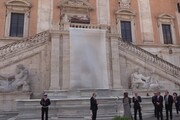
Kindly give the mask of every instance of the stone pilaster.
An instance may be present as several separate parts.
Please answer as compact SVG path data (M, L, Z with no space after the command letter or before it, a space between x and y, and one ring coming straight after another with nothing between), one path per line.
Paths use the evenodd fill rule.
M121 80L120 75L120 68L119 55L118 42L118 38L114 36L111 36L111 52L112 50L111 54L113 55L111 55L112 59L111 57L112 61L112 79L113 77L112 83L112 87L113 89L117 89L122 88Z
M38 12L37 23L38 21L37 26L37 33L47 30L49 30L51 28L52 20L53 4L53 0L38 0Z
M60 88L60 56L59 58L60 52L60 35L57 33L52 33L51 36L51 75L50 88L48 89L53 90L59 90Z
M63 73L62 78L62 89L69 89L70 81L70 38L68 33L66 34L67 33L63 34L63 39L62 37L63 41L63 55L62 59L63 57L62 64L63 62L62 75Z
M141 30L142 38L141 38L145 44L148 43L153 43L154 39L153 27L152 22L151 12L150 5L150 1L148 0L138 0L139 13L140 19L140 21L141 25L140 23Z
M180 36L180 28L179 30L180 26L180 14L178 12L177 10L176 15L178 26L179 31L178 29L179 33Z
M109 25L110 23L110 13L109 0L96 0L97 4L97 16L98 24L102 25L106 24L104 25Z

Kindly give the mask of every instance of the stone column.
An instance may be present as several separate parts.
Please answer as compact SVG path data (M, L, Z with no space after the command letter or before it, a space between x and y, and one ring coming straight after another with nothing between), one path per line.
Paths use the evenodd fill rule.
M37 23L38 21L37 26L37 33L47 30L49 30L51 27L52 22L53 8L53 0L38 0L38 12Z
M140 21L141 24L140 24L142 36L142 38L141 38L145 44L148 43L153 43L154 39L153 27L151 13L150 5L150 1L148 0L138 0L139 11Z
M63 51L62 55L63 53L62 60L63 58L62 63L63 66L62 71L62 89L69 89L70 87L69 88L70 82L70 38L68 33L64 33L66 34L63 34Z
M96 2L97 6L97 16L98 24L103 25L109 25L110 23L110 13L109 0L96 0L97 4Z
M50 88L48 89L53 90L59 90L60 88L60 56L59 58L60 52L60 34L58 33L51 33L51 75Z
M122 88L121 80L120 75L120 64L119 53L118 42L118 38L114 36L111 36L111 52L112 50L111 55L112 53L111 57L112 56L111 60L112 58L112 77L113 79L112 84L112 88L114 89L118 89Z

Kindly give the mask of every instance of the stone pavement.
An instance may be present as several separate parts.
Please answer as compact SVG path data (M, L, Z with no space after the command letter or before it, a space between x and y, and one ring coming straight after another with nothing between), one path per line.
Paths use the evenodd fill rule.
M10 120L8 119L12 120L9 118L12 118L16 116L17 116L18 113L14 112L1 112L0 115L0 120Z
M15 115L16 117L17 113L0 113L0 120L15 120ZM180 114L178 115L174 113L173 114L173 120L180 120ZM158 120L154 117L150 117L152 118L145 118L142 120ZM164 116L164 120L166 120L165 114ZM138 116L137 115L137 117L138 117ZM37 120L37 119L36 118L36 120ZM109 120L110 120L110 119L109 118Z
M179 115L174 115L173 118L173 120L180 120L180 115L178 116ZM144 120L158 120L154 117L150 117L152 118L147 118ZM166 120L166 119L165 115L164 118L163 116L164 120ZM170 119L169 118L169 120L170 120Z

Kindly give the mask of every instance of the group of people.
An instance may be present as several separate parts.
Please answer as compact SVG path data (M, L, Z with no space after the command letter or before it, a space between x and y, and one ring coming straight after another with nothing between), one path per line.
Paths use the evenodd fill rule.
M163 120L163 107L164 106L166 107L165 108L166 116L166 120L169 120L170 117L170 120L174 119L173 118L172 112L173 104L174 102L177 114L179 114L180 108L180 95L179 97L175 91L172 96L171 94L170 96L169 91L166 90L165 93L164 97L159 93L161 92L157 92L153 94L155 95L152 97L152 102L154 106L154 114L156 118L157 116L157 120L161 119L162 120ZM163 105L163 102L164 100L164 104L165 105Z
M134 120L137 120L137 111L139 114L139 120L142 120L141 106L140 102L141 104L142 100L140 96L139 97L138 93L135 93L133 97L132 96L132 101L134 105L133 104L134 112ZM132 120L133 118L132 119L131 106L131 98L129 97L127 92L124 93L123 101L124 113L124 117L128 118Z
M50 99L48 98L46 93L44 93L44 95L40 102L41 107L42 105L41 110L41 120L44 120L45 117L45 120L48 120L48 107L51 103ZM90 99L90 109L92 112L92 120L96 120L97 112L98 108L98 104L96 98L96 93L93 93L91 98Z
M152 102L154 106L154 114L157 119L158 120L160 119L163 120L163 106L165 105L166 116L166 120L172 120L173 117L172 112L172 107L174 102L177 114L179 114L180 108L180 96L176 95L178 94L174 92L172 96L171 94L170 96L169 91L166 90L164 96L161 95L160 92L155 92L153 97L152 98ZM131 101L131 98L129 97L127 92L125 92L124 95L123 99L122 99L124 111L124 117L128 118L132 120L133 119L131 111L131 102L133 103L134 113L134 120L137 120L137 112L139 115L139 120L142 120L141 103L142 101L141 96L138 95L138 93L135 93ZM44 94L44 96L41 100L40 103L42 106L42 120L44 120L44 113L46 116L46 120L48 120L48 107L51 103L49 98L47 98L47 94ZM92 112L92 120L96 120L97 112L98 108L98 104L96 98L96 93L93 93L91 98L90 99L90 109Z
M160 119L163 120L163 106L165 106L166 120L172 120L173 118L172 112L173 104L174 102L177 114L179 114L180 108L180 95L179 97L175 91L172 96L171 94L170 96L169 91L166 90L164 96L161 95L160 92L155 92L153 97L152 98L152 102L154 106L154 114L157 119L158 120ZM134 120L137 120L137 111L139 114L139 120L142 120L141 105L142 100L140 96L139 97L137 93L136 92L132 99L132 101L134 104L133 109L134 107ZM131 106L131 98L129 97L127 92L124 93L123 101L124 113L124 117L126 117L132 119Z

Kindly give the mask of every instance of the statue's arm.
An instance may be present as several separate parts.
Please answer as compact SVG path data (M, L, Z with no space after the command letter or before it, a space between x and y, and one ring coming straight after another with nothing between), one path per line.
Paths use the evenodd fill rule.
M29 75L29 74L28 70L24 70L23 73L23 80L25 80L26 81Z
M7 78L9 82L10 81L14 81L15 79L15 77L16 76L12 75Z
M6 80L9 79L5 77L1 75L0 75L0 80Z
M151 76L147 76L147 77L143 75L142 74L142 79L147 80L149 80Z

